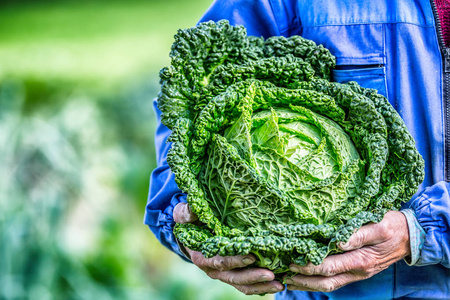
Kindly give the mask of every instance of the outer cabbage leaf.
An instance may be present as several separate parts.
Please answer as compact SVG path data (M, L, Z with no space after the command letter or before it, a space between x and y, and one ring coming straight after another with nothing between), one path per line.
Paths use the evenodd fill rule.
M287 38L275 37L265 40L261 38L247 36L245 28L241 26L232 26L226 21L202 23L195 27L178 31L170 53L171 65L162 69L160 73L161 92L158 97L159 106L162 112L162 120L170 129L174 126L179 117L196 118L201 109L215 96L226 90L231 84L248 79L267 79L282 86L292 82L306 80L314 75L329 78L330 70L335 64L335 59L327 49L299 36Z
M187 200L193 212L197 214L202 225L177 224L173 232L186 247L202 252L206 257L254 253L258 258L254 265L268 268L279 274L287 272L289 264L321 263L326 256L338 252L336 243L347 241L353 232L366 223L380 221L386 211L399 208L401 202L410 200L424 176L424 163L402 119L385 98L372 89L366 89L353 82L342 84L329 81L330 69L334 67L335 59L327 49L301 37L272 37L266 40L247 36L243 26L232 26L226 21L204 23L177 33L171 53L172 63L161 71L161 92L158 98L158 105L162 112L162 122L172 130L170 141L172 145L167 158L180 189L187 193Z

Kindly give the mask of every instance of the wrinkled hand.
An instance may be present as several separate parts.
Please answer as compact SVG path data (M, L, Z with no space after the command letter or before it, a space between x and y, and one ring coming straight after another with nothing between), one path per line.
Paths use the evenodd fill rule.
M401 212L393 211L389 211L380 223L366 225L362 227L355 233L351 237L348 243L337 245L346 253L329 256L325 259L322 264L316 266L310 263L303 267L292 264L290 267L291 271L300 273L286 280L288 290L316 291L330 292L350 283L369 278L387 268L392 264L410 254L409 233L406 218Z
M210 258L205 258L201 252L193 251L186 248L192 262L207 274L211 279L217 279L234 287L243 293L247 295L270 293L275 293L283 290L284 286L279 282L274 280L274 274L269 270L261 268L248 268L246 267L256 261L254 255L236 256L217 256ZM174 207L174 220L178 223L191 223L197 221L197 216L191 211L186 203L180 203Z

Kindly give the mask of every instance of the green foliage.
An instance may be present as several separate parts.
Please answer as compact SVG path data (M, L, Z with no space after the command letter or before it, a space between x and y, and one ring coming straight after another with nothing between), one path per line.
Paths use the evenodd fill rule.
M304 264L310 261L318 265L327 255L336 253L336 243L347 241L352 233L366 223L380 221L387 210L396 209L413 195L424 176L424 163L403 121L386 99L374 90L363 88L353 82L341 84L330 81L330 70L335 66L335 59L327 49L301 37L272 37L266 40L247 36L244 26L231 26L227 21L201 23L195 27L178 31L170 55L172 64L160 71L161 92L158 97L158 105L162 112L162 122L173 130L170 139L172 146L167 158L180 189L187 193L187 200L203 225L177 225L173 231L180 241L193 250L201 251L207 257L254 253L258 258L256 266L269 268L276 273L286 273L290 263Z
M212 2L208 0L201 0L193 3L183 0L162 1L158 0L133 0L125 2L118 0L43 0L39 1L27 0L0 1L0 80L14 76L21 79L28 77L73 81L84 87L102 87L110 90L134 80L140 80L144 76L152 76L168 62L167 52L173 40L172 33L180 26L189 26L196 23L199 17Z
M118 247L123 239L124 232L136 226L124 227L118 224L119 217L115 216L115 228L102 221L106 214L110 219L112 214L103 201L109 201L126 208L137 220L141 219L141 205L132 199L145 198L145 192L136 191L132 194L122 193L123 203L117 201L116 196L106 194L111 187L97 185L93 177L99 180L112 179L122 176L101 175L105 170L110 174L118 174L110 161L115 155L110 152L117 142L125 139L119 134L114 135L112 144L106 142L106 132L99 131L101 120L111 125L115 123L102 114L104 104L90 97L81 101L81 95L73 95L64 106L57 100L58 113L41 103L33 105L31 98L43 99L52 97L67 96L67 86L60 86L58 94L51 89L57 84L35 81L5 81L0 84L0 140L3 145L0 149L1 164L0 173L3 179L0 188L0 241L0 253L6 262L0 271L1 299L112 299L131 299L124 287L130 283L131 274L143 272L129 267L136 264L127 258L130 254ZM124 165L148 151L149 144L130 152L136 154L122 161ZM146 103L144 99L128 95L129 102ZM137 130L139 126L130 122L127 129ZM80 215L84 205L90 209ZM122 108L121 113L131 112ZM119 148L115 148L116 153L123 151ZM138 220L134 225L142 226ZM147 182L145 177L140 181Z

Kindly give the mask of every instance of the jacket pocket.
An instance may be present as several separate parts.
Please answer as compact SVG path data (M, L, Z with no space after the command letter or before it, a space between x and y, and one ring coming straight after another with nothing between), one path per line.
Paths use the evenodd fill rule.
M332 80L341 83L345 83L351 81L355 81L361 86L365 88L370 88L378 90L378 93L386 97L387 97L386 68L382 65L341 65L332 70Z

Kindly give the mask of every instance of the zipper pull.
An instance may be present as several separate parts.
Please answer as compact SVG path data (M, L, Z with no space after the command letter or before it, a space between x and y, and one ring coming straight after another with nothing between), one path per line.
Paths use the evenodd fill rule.
M446 47L443 52L444 66L444 72L446 73L450 73L450 47Z

